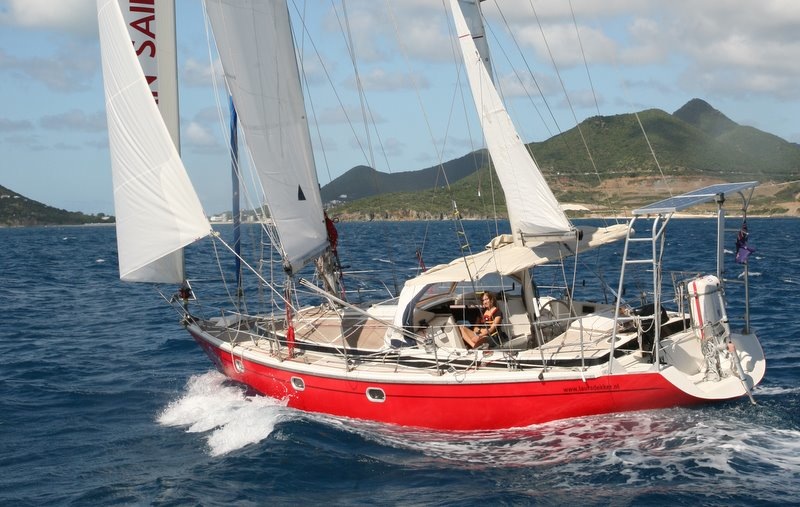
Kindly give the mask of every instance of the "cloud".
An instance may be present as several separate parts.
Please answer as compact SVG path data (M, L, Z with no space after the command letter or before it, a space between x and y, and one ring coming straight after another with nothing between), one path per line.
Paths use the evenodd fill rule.
M97 25L96 2L91 0L4 0L0 4L0 24L65 33L78 36L94 38L97 32Z
M322 110L317 117L319 123L324 125L337 124L363 124L363 113L360 107L355 106L351 106L345 111L340 108L327 108ZM379 124L387 121L376 111L371 111L369 116L371 124Z
M209 148L218 147L219 143L209 129L197 122L191 121L182 129L181 142L187 146L198 148Z
M582 66L585 58L591 71L600 66L609 66L619 72L640 73L640 81L653 80L658 69L672 69L669 79L689 95L716 95L738 99L755 95L794 100L798 96L796 83L800 76L800 40L797 36L797 28L800 24L800 3L795 0L767 0L755 2L743 2L736 0L673 0L669 2L626 0L574 0L567 2L556 0L510 0L500 3L486 2L481 5L489 22L490 40L513 33L531 67L537 72L546 67L552 68L551 55L561 71ZM493 52L496 65L502 58L498 52ZM580 46L576 33L576 23L580 34Z
M212 79L217 81L217 86L224 87L224 73L221 62L217 57L210 65L207 61L202 61L192 58L188 58L181 67L181 83L187 86L198 87L207 87L212 85Z
M53 149L63 151L78 151L82 148L78 145L65 143L63 142L58 142L53 145Z
M13 145L17 148L23 148L30 151L43 151L47 148L42 142L40 136L33 134L28 135L13 135L5 138L4 141L6 144Z
M396 157L400 157L405 153L407 146L404 142L394 137L390 137L385 139L382 145L382 148L385 155L391 158Z
M0 118L0 132L17 132L31 130L33 129L33 123L27 120L13 120L5 118Z
M72 132L78 131L87 132L96 132L105 131L107 127L106 116L104 112L98 112L88 115L83 111L74 109L70 111L54 115L43 116L39 122L41 127L48 130L64 131L64 130Z
M52 91L65 92L83 91L89 89L96 74L98 64L95 51L88 49L85 45L79 46L72 44L62 45L54 56L43 57L21 58L8 54L5 50L0 49L0 73L7 72L25 82L32 80L39 82ZM92 57L86 57L88 53Z
M390 91L410 89L414 89L415 86L420 89L428 88L430 84L425 76L419 75L411 76L404 72L388 72L382 68L375 68L366 73L360 75L363 88L369 92L374 91ZM352 88L356 88L354 78L349 80L349 84Z
M229 122L229 114L227 108L221 111L216 107L205 107L194 113L194 122L205 125L220 125L221 123L227 126Z

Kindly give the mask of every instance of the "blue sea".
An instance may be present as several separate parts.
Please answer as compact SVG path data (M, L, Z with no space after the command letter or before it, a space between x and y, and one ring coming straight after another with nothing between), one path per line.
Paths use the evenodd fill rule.
M0 228L0 300L2 304L0 384L0 505L485 505L785 505L800 502L800 219L749 219L751 245L757 249L751 257L752 324L760 336L768 360L767 375L755 392L756 406L744 399L708 406L587 417L504 431L451 433L406 429L303 413L225 380L180 326L179 317L150 286L119 282L114 227ZM452 258L453 222L339 223L342 261L352 272L359 267L397 267L397 282L411 275L419 247L428 266ZM668 265L677 265L709 247L712 220L672 220ZM196 278L215 277L216 265L190 250L186 266ZM495 232L489 222L467 222L466 227L478 248ZM374 288L354 274L345 281L366 298ZM588 256L583 261L613 280L613 269ZM614 245L609 252L619 254L622 245ZM391 276L385 286L394 291Z

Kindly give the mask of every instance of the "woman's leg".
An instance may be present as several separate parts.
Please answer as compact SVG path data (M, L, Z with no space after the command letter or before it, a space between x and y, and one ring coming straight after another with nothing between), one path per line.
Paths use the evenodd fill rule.
M480 345L486 341L486 336L481 336L474 332L471 328L464 326L460 326L459 328L462 338L469 348L474 348Z

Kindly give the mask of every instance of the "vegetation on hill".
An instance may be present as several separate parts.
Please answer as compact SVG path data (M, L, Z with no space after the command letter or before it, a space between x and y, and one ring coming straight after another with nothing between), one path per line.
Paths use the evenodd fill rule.
M800 146L751 127L740 126L700 99L693 99L673 114L654 109L632 114L591 117L577 127L539 143L531 143L529 147L542 171L560 202L579 202L601 210L617 211L665 197L670 191L681 192L702 185L726 181L788 182L800 175ZM489 168L484 163L480 170L460 179L450 175L450 189L444 188L441 178L435 186L406 172L409 181L417 181L417 187L406 191L398 186L390 186L395 192L371 194L365 198L338 205L330 212L344 218L365 219L441 218L453 213L452 199L456 202L463 217L503 216L505 212L502 192L491 192L491 188L500 189L496 179L489 179ZM787 182L782 189L757 193L754 203L766 213L783 213L789 209L775 204L775 200L785 198L791 203L797 203L797 195L792 184Z
M459 180L473 173L488 162L485 150L478 150L462 157L445 162L440 166L435 166L419 170L394 173L385 173L366 166L356 166L321 188L322 199L327 202L340 199L344 195L350 201L388 192L402 192L419 190L445 184L444 174L452 182Z
M342 204L333 208L332 213L341 218L356 220L423 219L441 219L454 216L453 202L457 203L459 213L465 218L486 218L506 215L505 201L496 176L487 165L483 168L449 186L444 185L411 192L394 192L377 195Z
M0 185L0 226L25 226L48 225L74 225L104 223L114 223L114 218L102 214L94 215L88 215L78 212L72 212L48 206L25 197Z
M591 117L572 129L529 147L559 201L581 203L598 213L620 212L664 197L672 191L677 193L716 182L756 180L770 183L759 188L753 199L754 212L777 214L797 214L800 209L800 183L794 181L800 173L800 146L754 128L739 125L701 99L693 99L672 114L653 109L631 114ZM336 204L328 213L346 219L441 219L453 215L455 202L462 217L469 218L501 217L506 215L504 197L496 177L490 169L485 150L480 150L427 169L386 174L365 166L357 166L321 188L323 201ZM114 217L86 214L57 209L32 200L0 186L0 226L64 225L114 222ZM338 202L343 194L345 203Z

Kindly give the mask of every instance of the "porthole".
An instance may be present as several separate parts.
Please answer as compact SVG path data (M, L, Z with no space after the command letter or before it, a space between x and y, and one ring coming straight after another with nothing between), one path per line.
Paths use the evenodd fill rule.
M371 387L366 390L366 395L369 401L380 403L384 402L386 398L385 392L379 388Z
M291 384L293 388L297 391L303 391L305 388L305 384L302 378L296 377L291 377Z

